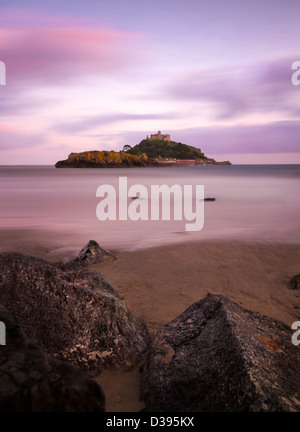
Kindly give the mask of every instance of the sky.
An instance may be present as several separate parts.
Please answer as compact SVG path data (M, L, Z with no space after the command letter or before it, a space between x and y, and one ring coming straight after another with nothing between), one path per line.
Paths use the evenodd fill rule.
M300 59L299 0L140 0L25 0L0 0L0 61L5 64L6 85L0 85L0 165L37 164L51 165L68 157L69 153L91 150L122 150L124 145L135 145L148 135L160 132L171 134L172 140L199 147L208 156L220 161L229 160L235 164L280 163L300 163L300 87L292 84L292 64Z

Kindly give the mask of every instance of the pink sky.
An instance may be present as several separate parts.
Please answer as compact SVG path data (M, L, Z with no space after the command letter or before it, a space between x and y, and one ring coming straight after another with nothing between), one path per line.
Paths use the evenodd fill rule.
M216 159L229 159L234 163L299 163L300 113L300 87L292 84L292 63L300 58L297 29L294 23L300 12L299 2L293 2L293 9L288 10L288 3L277 1L271 3L264 0L251 9L235 9L236 1L230 0L225 9L221 1L176 3L168 11L168 19L163 20L168 0L161 8L161 13L157 17L154 12L158 1L153 1L153 11L141 2L127 1L127 8L116 0L99 10L95 1L88 1L85 8L75 1L71 13L66 7L70 1L54 2L49 10L34 0L26 2L27 8L11 8L4 0L0 17L0 60L6 64L6 86L0 86L0 164L52 164L67 157L70 152L100 149L120 150L126 144L134 145L147 136L160 130L171 135L172 139L200 147L207 155ZM214 9L211 4L220 6Z

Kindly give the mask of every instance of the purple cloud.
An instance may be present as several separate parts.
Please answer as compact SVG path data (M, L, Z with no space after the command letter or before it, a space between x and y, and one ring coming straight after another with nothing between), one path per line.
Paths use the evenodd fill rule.
M89 116L85 118L80 118L73 122L65 123L61 123L53 127L53 129L59 132L68 133L72 133L84 131L96 128L97 127L105 125L112 124L124 121L128 121L135 120L133 121L148 120L155 120L174 119L179 118L179 114L173 113L168 113L162 114L158 113L140 114L132 113L134 114L120 113L112 113L114 114L101 115L97 115Z
M183 76L166 85L161 91L169 98L176 100L193 101L205 101L214 104L215 111L214 115L216 119L228 119L251 113L259 113L284 112L289 115L299 115L299 104L297 107L293 102L293 97L295 90L291 83L291 64L297 56L294 55L247 68L234 69L230 68L203 70L188 72Z
M29 23L27 18L24 23L17 22L15 26L4 24L0 30L1 54L1 60L5 62L7 69L7 78L11 83L18 82L56 84L64 83L71 80L77 81L86 76L120 73L125 68L130 68L132 64L138 64L144 55L137 48L134 43L140 34L95 26L85 20L76 19L76 21L71 17L47 19L39 15Z
M7 127L4 125L0 125L0 150L16 150L32 148L39 146L40 148L47 143L47 138L42 134L36 133L32 134L28 133L23 133L19 132L16 128Z
M262 125L242 125L226 126L206 127L192 128L183 130L171 131L172 135L176 141L180 141L200 148L207 154L212 156L219 153L226 154L237 153L241 154L246 153L268 154L273 153L297 153L300 149L300 121L280 121Z

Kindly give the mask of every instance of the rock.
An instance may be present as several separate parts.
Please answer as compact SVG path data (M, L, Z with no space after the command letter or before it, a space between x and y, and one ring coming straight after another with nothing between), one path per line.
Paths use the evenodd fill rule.
M289 287L294 290L296 289L300 289L300 274L298 274L294 276L290 279L289 283Z
M232 165L230 161L222 161L220 162L215 162L215 165Z
M141 396L145 403L147 411L183 412L212 411L300 411L300 349L291 343L291 329L281 322L244 309L221 295L213 295L195 303L173 321L160 330L155 337L144 368L141 385Z
M114 260L118 258L117 257L108 251L100 247L98 243L94 240L90 240L81 250L79 253L78 258L74 259L77 261L83 261L90 264L94 264L110 260Z
M100 386L73 365L53 358L48 355L38 346L27 339L19 325L14 320L9 312L0 304L0 320L6 324L6 345L0 347L0 412L105 412L105 396Z
M134 365L139 362L143 353L147 350L150 340L147 328L142 318L130 310L107 281L96 272L75 264L49 263L41 259L27 256L17 253L0 253L0 301L22 325L24 332L29 339L40 346L50 355L71 362L83 370L92 373L98 373L103 368L113 368L125 365L128 360Z

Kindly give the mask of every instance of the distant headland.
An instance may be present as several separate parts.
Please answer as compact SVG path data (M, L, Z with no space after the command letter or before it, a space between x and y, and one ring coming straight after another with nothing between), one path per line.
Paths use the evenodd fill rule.
M77 153L71 153L66 160L58 161L55 165L56 168L104 168L129 167L138 167L159 166L157 167L184 165L232 165L229 161L218 162L211 158L209 158L198 148L179 142L172 141L170 134L163 134L159 130L158 133L148 136L135 146L125 145L122 151L117 152L113 151L100 151L96 150Z

